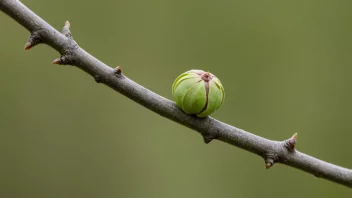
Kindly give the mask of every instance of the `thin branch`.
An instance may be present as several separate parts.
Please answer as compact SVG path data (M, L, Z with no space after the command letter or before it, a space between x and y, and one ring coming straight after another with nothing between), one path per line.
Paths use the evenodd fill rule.
M17 0L0 0L0 9L9 16L15 20L30 32L31 36L24 48L29 49L39 43L44 43L50 46L56 50L62 55L52 63L59 64L74 65L91 75L96 81L104 84L143 106L160 115L192 129L200 133L203 137L205 143L209 143L212 139L217 139L256 154L264 158L266 168L272 167L274 163L281 163L304 171L312 174L318 177L342 184L351 188L352 186L352 170L329 163L310 156L295 150L296 138L296 134L287 140L283 141L274 141L263 138L222 122L210 117L202 118L198 118L194 116L185 114L171 101L145 88L123 75L120 66L114 69L101 62L78 46L76 42L72 39L72 35L69 29L69 24L67 21L62 33L59 32Z

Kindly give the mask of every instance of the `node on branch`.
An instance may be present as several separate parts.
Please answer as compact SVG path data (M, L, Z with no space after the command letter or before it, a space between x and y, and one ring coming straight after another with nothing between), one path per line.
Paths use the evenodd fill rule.
M291 152L293 152L295 150L295 146L297 141L297 133L296 133L289 139L284 141L285 144L284 144L287 149Z
M267 169L268 169L273 165L269 162L267 162L265 166L266 168Z
M72 55L69 51L66 51L66 52L62 54L60 58L55 59L52 63L52 64L65 65L73 65L74 61L74 57ZM68 21L66 21L64 26L62 30L62 34L66 37L72 40L72 34L69 29L70 27L70 22Z
M41 43L42 43L43 40L42 39L39 33L38 32L35 32L31 33L31 34L27 42L24 47L25 50L28 50L37 45Z
M73 65L74 61L74 57L71 54L67 53L62 55L60 56L62 57L55 59L52 63L52 64L65 65Z
M117 66L114 70L114 72L115 76L120 75L122 72L122 70L120 66Z
M94 79L96 82L97 83L101 83L101 80L99 75L95 75L94 78Z
M266 169L268 169L274 165L276 161L277 163L279 158L278 155L274 152L270 151L264 155L265 165Z
M213 139L215 139L217 138L213 136L215 135L211 135L210 133L206 132L201 134L203 138L204 143L206 144L210 143Z
M62 30L62 34L66 36L68 38L72 39L72 34L69 29L70 27L70 22L68 21L66 21L64 26Z

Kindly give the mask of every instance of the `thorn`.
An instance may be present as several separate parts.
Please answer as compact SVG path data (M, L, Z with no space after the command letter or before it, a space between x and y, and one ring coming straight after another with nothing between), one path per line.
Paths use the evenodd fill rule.
M122 74L122 70L120 66L117 66L113 71L114 76L120 78L124 78L124 76Z
M34 32L33 34L32 32L27 42L24 47L24 50L28 50L35 46L36 45L42 43L42 40L39 34L40 33Z
M94 78L97 83L98 83L102 82L100 80L100 76L99 75L95 75Z
M121 74L122 70L120 66L117 66L116 71L117 74Z
M71 38L72 40L72 35L69 29L70 29L70 22L68 21L66 21L64 26L62 30L62 34L68 38Z
M285 141L285 144L289 151L292 151L290 152L294 151L296 143L297 143L297 133L295 133L291 138Z
M65 65L74 65L74 56L73 56L69 53L67 52L63 54L63 56L62 54L60 58L55 59L52 63L52 64Z
M203 138L203 140L205 144L209 144L212 140L216 139L216 136L215 135L211 135L209 132L205 132L201 134Z
M69 30L70 26L70 22L68 21L65 22L65 28L66 26Z
M264 160L265 158L265 168L268 169L273 166L276 160L275 160L277 156L276 156L272 154L268 153L267 155L266 153Z
M52 64L56 64L60 65L61 64L61 60L62 59L59 58L55 59L52 63Z
M270 158L266 158L265 161L265 165L266 169L268 169L274 165L274 159Z
M28 49L32 48L33 45L31 44L33 43L27 42L24 47L24 50L30 50Z
M118 66L114 69L114 73L116 77L117 76L121 74L122 72L122 70L120 66Z
M211 138L203 136L203 140L205 144L209 144L213 139L214 138Z

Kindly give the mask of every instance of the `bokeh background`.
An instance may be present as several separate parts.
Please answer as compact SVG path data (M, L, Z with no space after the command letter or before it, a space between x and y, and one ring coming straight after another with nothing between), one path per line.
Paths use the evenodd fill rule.
M344 167L352 168L352 151L350 147L352 135L352 77L352 38L351 13L352 0L327 1L315 0L296 1L262 0L241 1L227 0L212 1L208 0L163 0L141 0L89 1L62 0L58 1L39 0L33 1L21 1L56 28L61 30L66 20L70 21L74 38L82 47L107 64L113 67L120 65L127 76L158 94L171 99L171 86L175 77L179 74L190 69L201 69L210 71L220 78L226 90L226 99L223 105L212 117L269 139L283 140L298 132L298 150ZM57 52L45 45L38 46L27 52L22 49L30 33L4 14L0 14L0 197L13 198L50 198L141 197L147 198L212 197L282 197L288 198L303 197L351 197L351 190L346 187L323 180L301 171L278 164L269 170L265 170L263 159L255 155L218 141L205 145L200 135L187 128L161 117L108 88L95 82L93 78L75 67L51 65L51 61L59 56Z

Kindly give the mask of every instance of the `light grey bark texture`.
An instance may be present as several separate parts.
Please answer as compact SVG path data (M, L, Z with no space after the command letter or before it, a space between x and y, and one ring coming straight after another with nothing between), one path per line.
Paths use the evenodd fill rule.
M312 174L317 177L326 179L346 186L352 188L352 170L329 163L310 156L295 150L296 136L284 141L274 141L263 138L222 122L210 117L200 118L183 113L173 102L147 89L123 75L120 68L113 69L95 58L77 45L73 39L69 30L69 24L67 21L62 33L59 32L29 9L18 0L0 0L0 10L15 20L29 31L31 35L24 49L29 49L39 43L45 43L61 53L61 58L54 60L53 64L64 64L76 66L91 75L98 82L106 85L141 105L160 115L192 129L200 133L203 137L205 142L208 143L214 139L222 141L256 154L264 158L267 169L275 163L281 163L304 171Z

